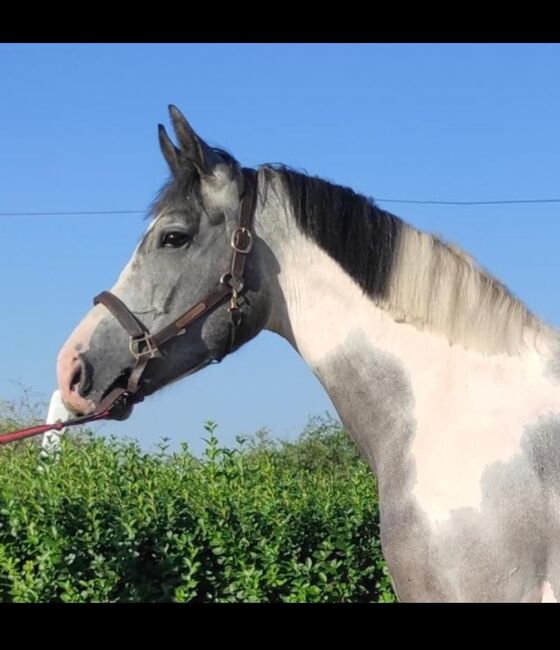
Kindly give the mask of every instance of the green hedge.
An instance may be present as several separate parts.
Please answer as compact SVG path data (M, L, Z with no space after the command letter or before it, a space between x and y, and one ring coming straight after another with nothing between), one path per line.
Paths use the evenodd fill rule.
M330 423L314 422L295 443L273 441L265 432L238 441L237 449L221 448L214 434L215 424L207 423L206 449L199 459L182 443L180 453L168 453L165 438L157 453L144 453L136 442L124 442L86 434L65 437L61 454L56 459L42 459L37 444L22 443L0 449L0 602L163 602L167 601L240 602L390 602L394 600L378 541L378 507L374 479L342 431Z

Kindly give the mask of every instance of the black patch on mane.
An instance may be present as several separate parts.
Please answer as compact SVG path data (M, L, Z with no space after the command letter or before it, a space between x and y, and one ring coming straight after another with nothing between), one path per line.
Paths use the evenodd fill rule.
M297 225L303 233L314 241L329 255L373 298L383 298L387 294L403 224L401 219L377 207L373 200L355 193L352 189L334 184L319 178L299 173L282 165L268 168L281 177L293 209Z
M352 189L295 171L284 165L269 165L264 166L264 172L271 172L280 176L293 209L297 226L305 235L313 240L347 272L367 294L374 298L383 298L387 294L403 224L401 219L375 205L373 200L356 193ZM185 210L201 206L199 174L188 159L184 166L163 185L150 208L149 216L153 218L163 210ZM221 149L213 148L214 152L220 155L225 162L234 165L239 165L229 153Z

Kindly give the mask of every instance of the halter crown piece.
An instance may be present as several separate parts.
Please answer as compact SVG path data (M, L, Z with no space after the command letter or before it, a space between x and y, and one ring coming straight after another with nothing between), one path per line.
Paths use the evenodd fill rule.
M195 322L229 297L230 301L228 309L230 317L230 346L229 353L233 349L236 331L240 324L242 316L240 299L244 289L244 272L246 260L253 247L253 236L251 230L251 224L255 206L256 188L256 170L243 168L243 192L241 196L238 224L231 234L230 245L233 250L229 270L221 275L215 288L201 300L192 306L171 323L155 333L151 333L117 296L108 291L103 291L94 298L94 305L101 304L107 308L129 335L129 352L135 360L126 388L115 388L105 396L94 413L62 422L42 425L0 435L0 445L54 430L60 430L67 427L102 419L111 419L111 412L115 407L142 401L143 397L139 394L140 382L150 360L161 355L160 349L166 342L183 333ZM191 373L218 360L210 357L191 370Z

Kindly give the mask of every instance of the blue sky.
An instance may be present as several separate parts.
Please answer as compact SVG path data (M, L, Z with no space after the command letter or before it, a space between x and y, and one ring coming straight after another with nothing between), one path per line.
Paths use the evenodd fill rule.
M349 186L372 197L429 200L492 200L560 197L560 45L550 44L349 44L5 45L0 47L0 211L145 210L168 172L157 145L156 123L168 123L167 104L177 104L204 139L229 150L246 166L279 161ZM0 398L18 398L24 385L47 400L55 386L55 354L100 290L111 287L147 225L140 214L96 216L0 217L1 359ZM137 437L147 449L164 434L200 451L203 421L214 418L223 442L266 426L279 436L294 437L312 415L334 410L319 383L286 342L266 332L223 363L172 386L140 405L128 422L99 424L98 431ZM471 253L540 316L556 325L560 324L559 276L560 204L454 206L379 203L420 228L438 233Z

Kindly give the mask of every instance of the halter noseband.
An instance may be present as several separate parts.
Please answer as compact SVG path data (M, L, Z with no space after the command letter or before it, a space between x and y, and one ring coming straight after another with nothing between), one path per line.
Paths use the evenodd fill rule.
M236 330L241 321L240 303L239 299L244 287L244 270L247 257L253 247L253 237L251 231L251 223L254 210L256 191L256 171L251 169L243 169L243 191L240 204L238 223L231 236L230 244L233 252L229 271L221 276L216 287L201 300L192 306L174 321L155 333L151 333L118 297L108 291L104 291L94 298L94 305L101 304L107 308L129 335L129 351L136 361L128 380L127 388L116 388L109 392L100 403L96 412L108 412L118 401L125 404L132 398L136 403L144 398L137 395L142 377L150 360L161 355L160 347L173 338L183 333L196 321L222 302L227 297L231 297L229 306L231 339L229 352L233 348ZM191 370L189 374L217 360L209 358Z

